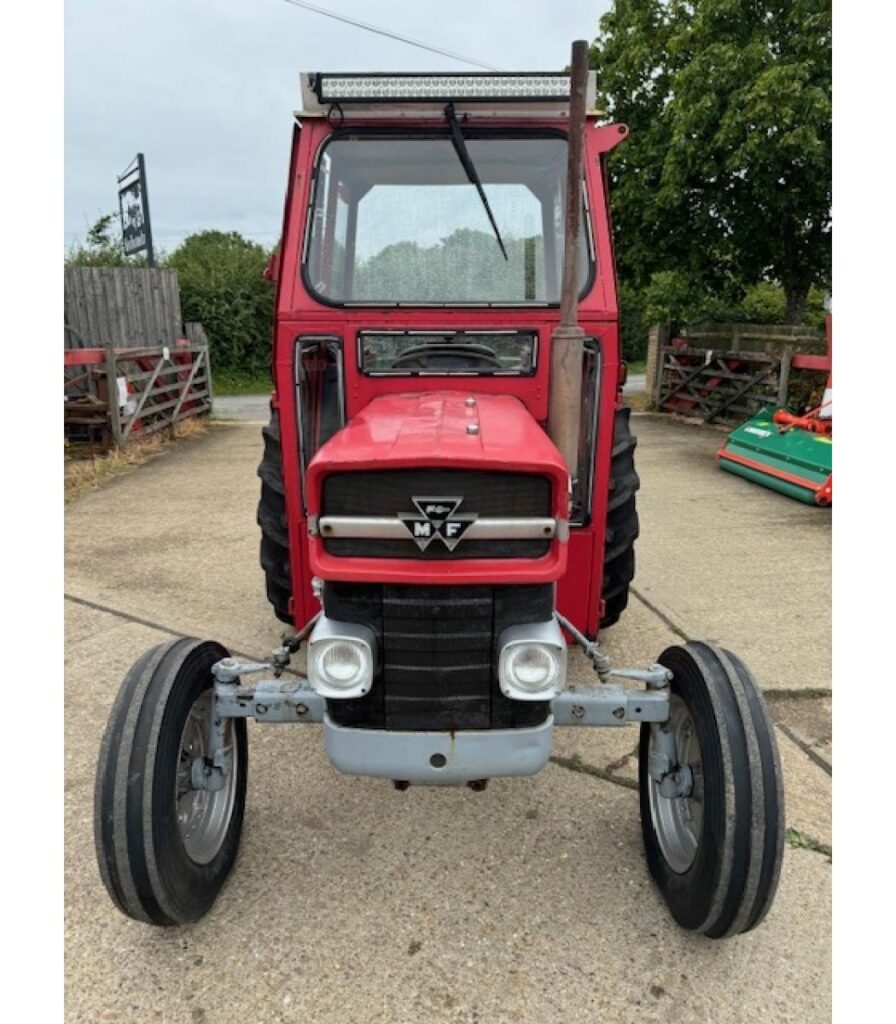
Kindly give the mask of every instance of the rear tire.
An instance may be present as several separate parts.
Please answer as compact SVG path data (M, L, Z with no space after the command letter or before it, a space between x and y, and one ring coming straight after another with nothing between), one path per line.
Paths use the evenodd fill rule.
M260 563L264 572L267 597L278 619L290 625L294 625L294 617L290 611L292 588L287 521L282 471L279 419L278 412L272 408L270 423L263 429L264 453L257 472L261 482L261 492L257 513L257 522L261 529Z
M660 749L650 725L642 724L639 758L639 785L642 828L648 867L675 920L684 928L718 939L749 931L762 921L774 898L782 863L784 836L784 803L779 756L773 726L755 680L740 660L726 650L701 642L667 648L658 661L672 671L672 715L665 729L674 736L675 772L684 768L693 783L687 795L666 796L660 792L660 783L650 775L650 757Z
M213 684L212 665L229 654L220 644L190 638L177 640L152 648L135 663L121 686L104 735L97 768L94 816L95 845L101 878L114 903L127 916L152 925L171 926L197 921L211 908L237 857L245 805L248 764L245 719L230 719L225 729L225 744L231 754L231 766L219 791L194 787L191 772L193 761L208 757L204 742Z
M600 624L601 628L609 627L618 621L628 602L630 584L635 574L635 562L634 543L639 533L639 522L636 507L636 493L640 485L634 462L634 453L637 442L630 429L630 407L624 406L616 410L604 550L604 563L601 595L604 603L604 611Z

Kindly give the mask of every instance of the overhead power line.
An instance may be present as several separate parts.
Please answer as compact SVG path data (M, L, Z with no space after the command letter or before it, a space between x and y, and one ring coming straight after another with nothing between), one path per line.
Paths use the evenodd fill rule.
M501 70L493 66L447 50L442 49L383 28L366 23L301 0L283 0L292 5L385 37L405 43L409 45L477 67L491 71Z

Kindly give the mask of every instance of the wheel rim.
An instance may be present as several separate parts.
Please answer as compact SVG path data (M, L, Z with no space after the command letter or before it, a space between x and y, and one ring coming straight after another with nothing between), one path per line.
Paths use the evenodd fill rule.
M231 819L235 802L236 784L239 767L233 720L227 720L225 727L225 749L231 754L231 765L222 789L216 790L196 789L193 784L192 769L195 759L207 757L207 732L210 718L212 695L210 690L198 698L191 707L181 735L175 797L178 827L187 855L197 864L207 864L217 855L224 841Z
M689 766L694 782L689 796L666 797L660 792L660 783L651 777L648 781L648 792L651 817L659 845L663 855L673 872L683 874L690 868L696 857L701 835L703 818L703 778L701 753L694 722L683 701L673 694L670 704L670 718L666 727L672 734L675 746L677 766ZM649 753L654 754L656 747L655 733L651 731Z

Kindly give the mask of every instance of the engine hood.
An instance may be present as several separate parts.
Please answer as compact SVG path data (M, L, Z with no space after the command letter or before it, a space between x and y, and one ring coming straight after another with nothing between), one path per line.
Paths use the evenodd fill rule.
M445 467L538 473L552 478L556 515L568 516L569 477L562 455L518 398L506 395L489 395L442 391L380 396L371 402L315 454L308 470L308 500L316 511L321 478L330 472L419 467Z

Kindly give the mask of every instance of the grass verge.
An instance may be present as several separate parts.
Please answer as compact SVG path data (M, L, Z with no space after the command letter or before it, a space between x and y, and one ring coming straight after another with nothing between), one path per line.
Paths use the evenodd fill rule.
M259 394L269 394L273 387L269 371L246 372L225 370L214 371L213 382L213 390L215 395L220 397Z
M635 412L644 412L649 410L650 406L650 396L644 392L633 392L631 393L625 393L623 398L624 404L629 406Z
M154 458L174 445L207 433L211 427L207 418L190 417L169 428L163 429L142 438L137 438L120 447L98 454L87 446L66 443L64 458L64 496L67 503L113 479Z

